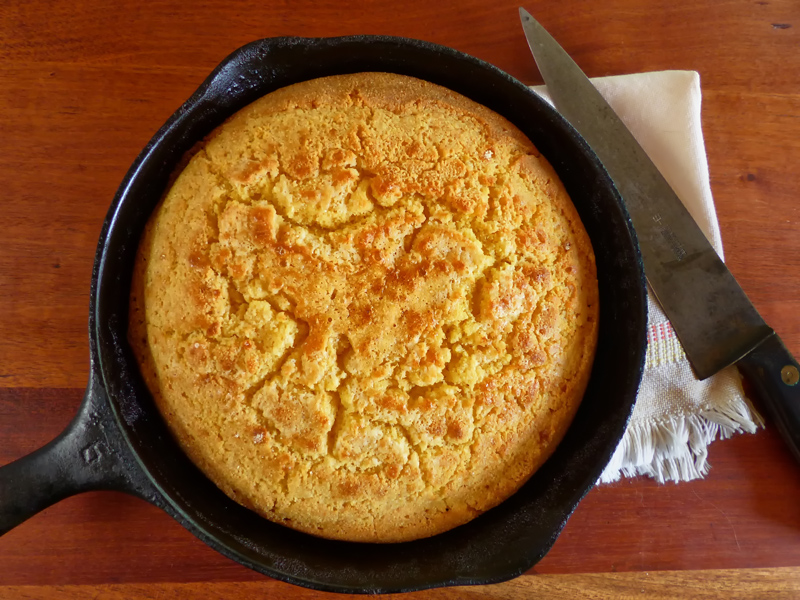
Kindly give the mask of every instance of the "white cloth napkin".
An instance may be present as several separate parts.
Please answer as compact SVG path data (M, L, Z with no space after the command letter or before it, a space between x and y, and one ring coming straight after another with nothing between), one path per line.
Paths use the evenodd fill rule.
M753 432L764 423L745 397L737 369L730 367L702 382L696 378L668 320L648 289L648 343L644 375L630 422L621 442L601 477L601 482L612 482L623 476L648 475L660 481L686 481L705 476L708 471L707 446L718 437L725 438L742 431ZM699 74L692 71L662 71L592 79L594 84L631 131L688 209L720 256L724 258L719 228L710 187L708 168L701 126L701 95ZM545 85L531 88L549 101Z

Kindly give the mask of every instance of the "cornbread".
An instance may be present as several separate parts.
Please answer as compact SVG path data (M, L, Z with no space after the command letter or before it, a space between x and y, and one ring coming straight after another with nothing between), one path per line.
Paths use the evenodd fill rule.
M446 89L412 78L392 74L364 73L308 81L275 91L238 112L200 144L153 214L140 245L132 288L129 338L151 392L175 438L193 462L228 496L275 522L322 537L366 542L396 542L430 536L467 522L513 494L552 453L572 419L588 382L597 336L598 295L593 250L576 211L551 166L521 132L496 113Z

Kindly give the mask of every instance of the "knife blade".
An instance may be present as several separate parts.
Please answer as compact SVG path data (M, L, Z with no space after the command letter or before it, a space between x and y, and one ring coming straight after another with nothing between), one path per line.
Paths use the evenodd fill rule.
M795 456L800 461L800 367L773 330L764 321L673 190L621 120L570 56L525 9L519 8L520 18L529 46L555 107L580 134L600 159L626 205L638 237L648 282L670 321L698 378L704 379L736 362L754 388L766 410L773 418Z

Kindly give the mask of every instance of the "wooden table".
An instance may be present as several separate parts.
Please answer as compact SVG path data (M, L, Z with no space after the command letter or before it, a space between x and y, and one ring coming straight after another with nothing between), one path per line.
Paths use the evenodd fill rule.
M191 2L126 0L114 3L5 0L0 11L0 465L46 443L67 424L79 404L88 373L87 313L93 253L106 210L127 168L148 139L223 57L246 41L278 35L329 36L363 33L413 37L448 45L489 61L529 84L541 82L519 27L516 3L505 0L374 2ZM526 4L591 76L664 69L699 70L704 94L703 123L711 174L728 264L767 321L777 329L792 352L800 356L800 5L795 0L705 1L629 0L544 2ZM753 597L770 590L774 597L800 597L800 471L769 426L765 431L713 444L710 453L712 472L704 481L662 486L644 478L594 489L580 506L550 553L526 576L499 586L418 593L419 598L609 597ZM84 494L59 503L0 539L0 598L256 598L311 598L323 595L264 578L211 551L159 510L130 497L108 492Z

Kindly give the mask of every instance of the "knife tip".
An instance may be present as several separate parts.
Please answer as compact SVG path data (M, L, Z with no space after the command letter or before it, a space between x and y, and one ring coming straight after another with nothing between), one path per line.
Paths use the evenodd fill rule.
M526 9L520 6L519 9L520 20L523 26L526 26L530 24L537 24L536 20L533 17Z

